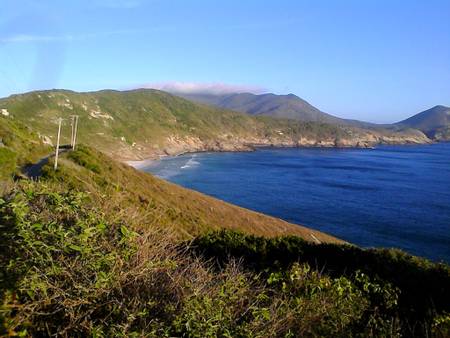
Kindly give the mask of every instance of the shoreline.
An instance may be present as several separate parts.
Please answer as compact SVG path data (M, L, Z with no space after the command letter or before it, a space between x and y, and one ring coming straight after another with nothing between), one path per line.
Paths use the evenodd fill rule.
M163 159L170 158L175 158L184 155L191 154L214 153L228 153L253 152L262 149L291 149L295 148L302 149L337 149L335 150L360 149L373 150L381 146L397 146L406 147L411 146L430 145L442 143L450 143L450 141L444 142L434 141L430 143L413 143L391 144L384 144L382 143L367 147L365 146L318 146L296 145L279 145L249 144L240 150L216 150L212 149L206 150L200 150L186 151L169 155L166 154L162 155L158 155L141 160L122 160L121 162L139 170L150 166Z
M140 169L151 165L152 164L156 161L158 161L158 159L145 159L143 160L129 160L121 161L124 163L136 169Z

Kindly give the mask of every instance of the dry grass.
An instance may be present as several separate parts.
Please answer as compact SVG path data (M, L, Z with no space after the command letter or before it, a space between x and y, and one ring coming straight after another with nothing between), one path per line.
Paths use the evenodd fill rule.
M329 243L343 243L339 239L321 232L242 208L176 185L137 170L124 164L114 161L105 155L82 146L79 151L84 157L80 160L81 155L74 158L67 157L61 161L61 170L55 175L50 169L47 174L49 178L62 182L77 190L88 191L93 195L107 196L108 204L105 208L115 215L132 215L141 226L156 226L168 229L173 229L185 238L189 238L205 231L223 228L238 230L251 234L270 237L285 235L296 235L308 241L315 242L315 238L322 242ZM87 160L96 162L86 164ZM88 168L96 168L94 171Z

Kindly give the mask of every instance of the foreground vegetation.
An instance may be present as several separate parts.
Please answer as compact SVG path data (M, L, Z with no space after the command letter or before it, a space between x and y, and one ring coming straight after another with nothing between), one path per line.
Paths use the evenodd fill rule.
M322 274L335 278L345 276L349 278L358 274L368 276L379 283L378 295L370 300L375 301L381 313L388 314L397 320L402 332L411 335L415 333L428 334L432 331L432 323L446 320L446 325L450 325L450 318L448 314L450 307L450 267L443 263L432 263L427 260L407 254L401 250L391 249L364 249L351 245L323 244L315 244L307 242L296 236L289 236L273 238L264 238L227 230L223 230L200 236L190 243L197 253L205 257L213 259L219 266L231 258L240 259L243 266L252 271L258 272L269 273L276 271L284 271L297 262L301 262L313 267ZM392 300L395 304L389 309L378 303L384 296ZM441 318L438 314L446 314Z
M444 336L448 333L449 316L448 288L450 277L448 267L403 255L396 256L385 251L367 251L345 247L308 244L295 238L266 239L233 232L218 232L200 236L190 243L181 244L173 233L155 228L141 229L132 217L105 214L98 202L94 206L88 194L74 191L68 192L59 185L26 182L18 185L0 201L0 218L4 228L1 243L1 306L2 334L80 336L228 337L367 336ZM339 267L318 269L309 263L313 250L319 259L334 259L331 254L340 251L358 251L361 256L357 270L352 260L340 260ZM414 289L408 280L414 276L423 278L415 282L424 289ZM374 263L384 258L384 268ZM215 264L206 258L216 258L220 264ZM252 256L261 254L261 261ZM396 267L401 267L401 271L392 271Z

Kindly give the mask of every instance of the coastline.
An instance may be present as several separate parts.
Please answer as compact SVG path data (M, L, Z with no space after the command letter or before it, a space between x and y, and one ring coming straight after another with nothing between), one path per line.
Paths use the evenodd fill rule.
M235 151L223 156L215 152L187 152L174 156L168 156L155 166L143 170L164 180L184 186L256 211L329 233L353 243L369 246L363 236L349 238L336 231L340 225L335 226L335 220L322 214L332 213L338 203L344 203L343 212L335 211L336 217L342 217L342 224L366 224L365 218L345 218L346 210L359 204L362 197L371 201L360 209L362 215L366 213L371 222L379 222L387 232L396 219L401 219L405 235L409 233L407 217L399 217L395 209L385 208L381 211L375 209L384 203L384 199L394 197L399 205L403 205L404 216L411 205L402 194L406 191L426 205L429 199L431 207L441 208L442 201L426 197L425 183L433 176L439 181L441 176L430 175L431 170L429 165L416 167L407 164L404 169L411 178L403 180L402 171L397 169L404 163L415 163L416 159L423 159L424 153L433 156L443 150L448 151L449 142L437 142L432 144L404 145L376 145L375 150L353 147L338 148L296 147L255 147L256 154L231 155L239 153ZM292 196L291 202L292 208L288 210L282 201L287 197L275 197L274 202L261 202L260 196L264 196L264 191L269 191L268 196ZM287 184L278 170L296 170L294 184ZM260 182L267 182L283 189L291 185L295 188L271 195L271 188ZM381 233L378 240L387 242L386 246L394 246L395 241ZM256 185L249 188L244 183L241 190L238 181L249 182L257 176ZM428 168L428 174L414 177L417 168ZM312 199L304 195L321 196L322 201L311 203ZM385 212L387 216L384 222L373 216ZM278 205L284 207L275 209L259 207L263 205ZM293 201L302 201L300 210L297 215L297 207ZM441 230L445 221L433 215L433 219L439 220ZM326 212L320 209L321 202L328 206ZM304 197L296 197L299 188L308 193L299 193ZM306 210L320 216L305 216ZM254 167L253 164L265 161L262 167ZM278 165L264 172L269 167L271 162ZM233 194L222 193L227 189L234 192ZM411 179L418 185L412 188ZM429 161L425 159L418 162L425 164ZM441 250L437 243L434 250ZM338 196L334 201L328 197ZM338 179L329 179L331 174ZM397 182L394 187L388 182ZM195 157L195 153L206 154ZM344 192L345 198L338 197ZM289 212L279 212L280 208ZM191 164L194 160L200 164ZM229 175L231 166L233 174ZM347 205L342 201L348 199ZM361 242L357 242L357 238L361 238ZM286 156L290 159L285 163ZM227 163L222 168L221 163ZM233 180L228 177L238 177ZM422 252L415 254L426 255ZM278 163L277 158L283 160ZM287 177L294 177L287 173ZM436 165L443 162L439 160Z
M444 143L434 141L433 142L421 143L380 143L368 146L369 145L355 145L345 146L315 145L293 144L282 144L278 145L274 144L270 145L264 144L247 144L241 149L233 149L225 150L211 149L201 150L183 151L178 153L159 155L154 155L151 157L140 160L122 160L122 162L138 170L148 167L165 158L175 158L182 155L206 153L228 153L251 152L257 151L259 149L290 149L294 148L313 149L362 149L373 150L380 146L404 146L404 147L420 145L432 145L438 143Z
M119 147L111 154L115 159L137 168L141 168L151 164L155 161L167 156L177 156L188 153L217 152L246 152L265 147L290 148L361 148L371 148L382 145L428 144L434 142L423 133L416 130L411 130L393 133L387 130L373 130L350 129L342 133L333 134L313 130L294 136L286 135L280 132L275 135L270 134L258 135L246 135L242 136L225 134L210 138L204 139L197 136L189 135L180 136L176 135L168 136L164 142L154 143L136 144L135 146Z

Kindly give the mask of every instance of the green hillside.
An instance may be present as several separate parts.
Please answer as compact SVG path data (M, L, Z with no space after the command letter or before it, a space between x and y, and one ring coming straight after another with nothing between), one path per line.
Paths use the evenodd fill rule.
M70 115L80 115L79 134L79 141L122 160L134 160L154 157L165 154L177 154L189 151L222 150L245 150L254 144L272 145L337 146L372 146L378 143L424 143L429 141L426 136L418 132L407 132L375 131L327 124L318 122L304 122L266 117L252 117L247 115L194 103L161 91L143 89L122 92L107 90L98 92L80 93L63 90L42 91L16 95L0 100L0 108L8 113L10 118L21 122L28 126L48 142L55 143L58 117L64 117L63 134L63 142L68 144L70 137Z
M210 94L186 94L173 92L174 94L196 102L200 102L211 105L256 116L262 115L280 118L286 118L300 121L319 122L341 125L358 126L374 126L376 125L360 121L339 118L321 111L306 101L293 94L283 95L278 95L271 93L262 94L242 93L235 93L218 95Z
M21 167L34 162L51 151L51 148L45 145L40 138L38 134L32 132L29 128L18 122L7 117L0 116L0 182L3 181L8 180L15 174L19 172Z
M287 122L254 119L245 115L195 104L163 92L152 90L138 90L126 92L104 91L89 93L78 93L61 90L55 90L16 95L0 101L0 106L5 107L12 116L55 141L57 117L66 118L63 131L63 141L68 144L70 137L70 115L80 115L79 141L111 154L132 158L137 154L170 152L177 147L177 141L196 143L215 142L220 140L233 142L237 138L264 137L277 135L275 129L280 128L284 131L288 126ZM333 127L322 127L325 133L335 134L340 131ZM305 131L310 128L310 133L316 133L313 127L304 126Z

